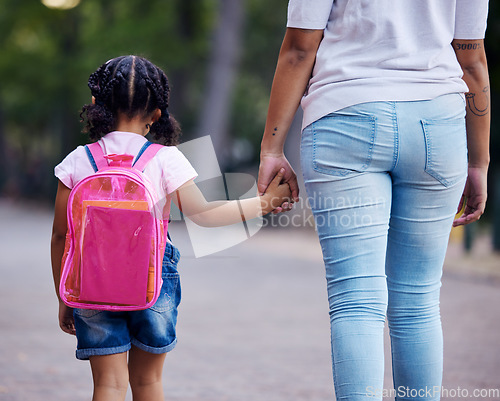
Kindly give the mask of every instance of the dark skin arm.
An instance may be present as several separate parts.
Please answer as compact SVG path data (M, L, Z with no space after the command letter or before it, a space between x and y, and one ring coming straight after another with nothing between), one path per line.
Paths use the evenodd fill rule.
M73 309L63 303L59 295L59 287L61 267L61 263L64 251L67 228L67 218L66 214L68 198L71 190L59 181L55 204L55 208L53 226L51 241L51 258L53 278L56 292L59 302L59 324L61 329L66 333L74 335L75 333L73 314Z
M487 63L483 40L460 40L456 39L452 43L455 53L464 73L463 80L467 83L469 91L466 95L466 120L469 161L467 182L458 209L464 208L464 213L452 224L456 226L468 224L478 220L484 212L487 196L487 173L490 160L489 147L491 113L490 112L490 87Z
M323 36L323 30L311 30L291 28L287 28L279 55L271 91L269 106L264 133L261 145L261 150L258 183L258 189L261 194L265 192L267 187L281 167L285 169L284 179L290 186L294 200L298 201L299 192L296 175L286 158L283 150L288 131L310 79L316 58L316 53Z

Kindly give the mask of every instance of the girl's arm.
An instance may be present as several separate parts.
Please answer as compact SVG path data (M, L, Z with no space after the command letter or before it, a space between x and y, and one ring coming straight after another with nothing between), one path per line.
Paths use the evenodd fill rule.
M292 121L309 82L312 72L318 47L323 37L323 30L312 30L292 28L287 28L279 55L271 91L270 100L264 133L261 145L261 150L258 187L260 193L264 193L267 187L276 173L281 168L285 168L285 181L289 183L294 200L298 200L298 186L296 176L284 155L284 144Z
M490 159L489 148L490 126L490 88L487 63L483 40L460 40L456 39L452 43L455 53L464 73L463 78L470 90L466 95L466 114L467 142L469 163L467 183L459 207L466 206L463 215L454 222L454 226L471 223L479 219L484 212L487 195L487 173Z
M213 227L229 225L248 220L264 215L275 209L283 203L289 200L291 193L289 185L285 183L281 184L281 180L283 179L284 169L281 169L276 175L270 184L267 191L263 195L251 198L240 200L208 202L192 179L181 186L172 196L172 200L187 217L200 226Z
M60 298L59 293L59 288L61 267L61 263L64 251L67 228L67 205L69 194L72 191L59 181L55 204L54 218L51 242L51 258L53 278L56 292L59 302L59 325L64 332L71 334L75 334L73 314L72 309L65 305Z

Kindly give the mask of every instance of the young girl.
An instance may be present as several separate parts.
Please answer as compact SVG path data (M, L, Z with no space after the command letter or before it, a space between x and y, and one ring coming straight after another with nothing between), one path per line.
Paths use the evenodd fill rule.
M288 184L282 184L283 170L278 173L266 192L261 196L239 201L227 201L207 202L193 181L196 176L195 170L175 146L179 136L178 124L168 113L169 84L164 72L146 59L135 56L124 56L110 60L91 75L88 82L92 95L92 104L83 106L82 115L88 121L85 130L93 141L98 141L105 154L116 153L137 155L146 141L145 136L149 131L155 141L165 145L150 162L144 171L154 184L165 210L169 210L170 200L174 202L184 214L198 224L206 226L227 225L266 214L288 201L291 194ZM130 312L112 312L69 308L59 299L59 324L62 330L77 337L76 358L90 361L94 385L93 401L124 400L129 381L134 401L163 400L162 372L165 356L176 344L175 328L180 297L179 279L176 266L179 259L179 251L167 240L162 273L164 281L159 301L149 309ZM61 264L67 228L66 211L70 190L82 179L94 173L84 148L80 146L68 155L54 170L59 181L56 199L51 248L52 269L57 293L59 285Z

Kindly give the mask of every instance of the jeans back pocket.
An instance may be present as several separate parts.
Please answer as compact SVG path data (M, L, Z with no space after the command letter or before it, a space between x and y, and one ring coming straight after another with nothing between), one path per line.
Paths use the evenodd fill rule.
M340 176L345 176L357 172L363 172L369 167L371 163L376 132L376 117L368 115L352 115L332 113L322 118L311 125L312 131L313 153L313 167L315 171L326 174Z
M168 273L162 275L163 282L161 291L157 301L150 309L157 312L161 313L166 312L172 309L178 305L180 300L180 279L178 273Z
M426 152L425 171L443 185L449 187L464 179L467 169L467 144L465 124L465 120L461 117L460 119L444 120L421 120L425 140Z

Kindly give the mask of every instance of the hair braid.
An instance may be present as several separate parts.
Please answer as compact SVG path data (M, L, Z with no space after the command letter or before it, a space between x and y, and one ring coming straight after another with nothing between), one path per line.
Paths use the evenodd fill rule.
M151 130L152 135L155 140L170 145L174 145L178 143L181 132L178 122L171 116L168 110L170 89L168 79L164 72L156 66L152 65L153 69L152 73L155 77L155 94L158 103L157 106L160 109L161 113L160 119L152 125Z
M94 103L90 104L84 105L80 114L82 123L87 118L87 123L83 131L89 133L89 136L92 141L96 141L106 133L111 131L115 123L115 120L112 112L108 106L106 101L108 96L106 96L109 84L108 80L110 75L109 63L105 63L98 68L89 78L88 85L94 98Z

